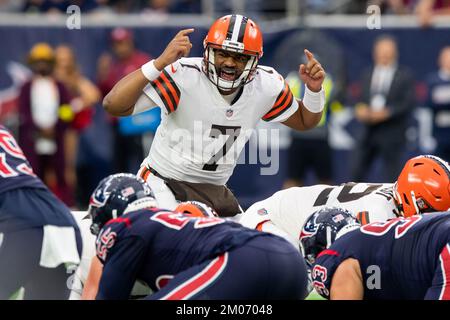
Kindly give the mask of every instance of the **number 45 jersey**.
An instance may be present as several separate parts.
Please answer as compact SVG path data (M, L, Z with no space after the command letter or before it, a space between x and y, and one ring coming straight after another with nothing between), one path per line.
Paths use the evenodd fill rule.
M158 78L144 88L144 93L162 109L162 118L148 156L144 162L165 177L187 182L223 185L227 182L233 171L240 153L260 119L267 121L280 122L287 120L298 108L298 104L285 81L272 67L259 67L252 81L242 87L231 104L225 100L216 87L202 71L202 58L182 58L164 69Z
M226 252L242 246L252 239L259 237L273 237L273 235L244 228L239 224L219 218L196 218L183 214L151 208L131 212L109 221L102 229L97 237L96 244L96 252L98 257L104 264L103 275L108 281L100 281L100 298L127 299L136 278L145 282L155 292L160 289L175 276L192 267L214 258ZM190 287L205 285L206 281L211 281L215 273L219 274L226 266L226 262L215 272L210 271L197 275L198 280L190 282Z
M325 207L339 207L347 210L354 214L361 224L366 224L373 221L384 221L388 219L396 217L396 206L393 197L393 184L346 183L339 186L323 185L317 185L305 187L295 187L279 191L270 197L254 204L242 215L239 222L245 226L253 229L258 228L265 222L269 221L283 232L279 233L293 244L298 244L299 238L303 227L308 217L316 211Z

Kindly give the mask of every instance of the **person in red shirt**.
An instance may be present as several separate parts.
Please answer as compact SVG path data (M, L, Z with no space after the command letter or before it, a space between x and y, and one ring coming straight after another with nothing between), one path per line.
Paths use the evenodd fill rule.
M115 28L110 34L112 54L106 53L99 58L97 68L97 84L103 96L107 94L119 80L128 74L138 69L151 58L146 53L142 52L135 48L133 33L129 30L122 28ZM136 172L139 168L141 162L144 157L144 153L141 134L133 135L125 135L120 131L116 120L113 120L114 136L114 147L117 152L114 152L114 162L113 166L114 172Z

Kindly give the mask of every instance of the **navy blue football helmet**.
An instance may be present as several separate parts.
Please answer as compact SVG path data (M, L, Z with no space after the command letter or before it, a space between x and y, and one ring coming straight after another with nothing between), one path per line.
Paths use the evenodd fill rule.
M306 221L301 231L300 238L300 245L306 261L310 267L313 265L318 254L322 251L330 247L335 240L344 234L360 226L360 225L354 216L348 211L341 208L331 207L321 209L313 213Z
M131 211L129 205L133 203L132 208L137 209L156 206L156 201L153 192L143 179L135 175L127 173L120 173L108 176L102 180L92 194L89 203L88 213L92 219L92 223L90 229L92 234L97 235L102 227L111 219L117 218L127 212ZM134 205L138 202L143 205Z

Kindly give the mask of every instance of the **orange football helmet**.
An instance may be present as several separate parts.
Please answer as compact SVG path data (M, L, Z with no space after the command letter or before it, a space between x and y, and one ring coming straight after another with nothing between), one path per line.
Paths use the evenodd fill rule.
M205 204L197 201L185 201L187 202L182 202L176 207L174 211L180 213L188 214L194 217L216 217L218 216L216 212L211 208Z
M394 197L400 213L407 217L418 214L435 211L446 211L450 209L450 167L448 163L438 157L430 155L423 155L408 160L400 174L397 181L394 186Z
M210 80L220 89L227 91L237 88L251 81L253 78L259 60L263 54L263 43L262 34L257 24L246 16L232 14L222 17L216 20L210 28L208 33L204 40L204 71ZM249 55L250 57L241 75L232 81L221 78L218 74L215 64L214 53L214 49L220 49L242 54Z

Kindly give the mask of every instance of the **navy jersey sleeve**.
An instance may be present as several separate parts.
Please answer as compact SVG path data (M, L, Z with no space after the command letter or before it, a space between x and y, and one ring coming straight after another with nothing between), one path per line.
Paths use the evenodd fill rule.
M442 250L438 258L439 262L434 273L433 279L431 285L428 289L425 296L425 300L450 300L450 243L447 243Z
M145 255L145 245L144 240L139 237L133 236L119 239L118 241L113 243L111 247L106 249L106 255L101 256L97 251L98 256L104 265L102 276L100 281L98 293L96 298L97 300L108 299L118 300L121 299L128 299L134 284L136 280L137 274L142 264L143 259Z
M333 245L330 248L321 252L318 256L314 265L311 272L311 276L314 288L320 295L327 299L331 298L330 297L330 289L333 276L337 268L344 259L342 254L338 251L333 249Z

